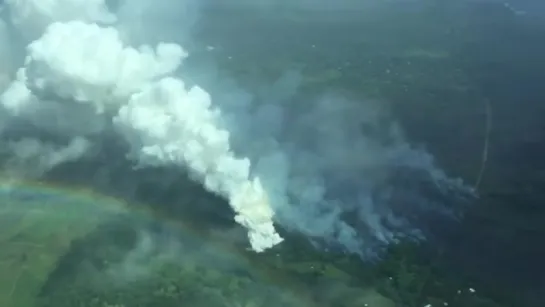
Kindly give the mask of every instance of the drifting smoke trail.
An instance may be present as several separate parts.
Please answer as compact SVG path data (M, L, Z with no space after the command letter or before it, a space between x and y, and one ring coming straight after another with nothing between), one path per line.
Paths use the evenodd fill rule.
M32 138L25 138L21 140L9 142L7 148L2 148L2 152L7 150L7 159L4 171L14 177L23 175L25 177L38 177L60 164L71 161L78 160L91 145L86 139L80 138L75 138L68 144L62 147Z
M259 252L282 242L272 222L277 222L285 228L362 255L372 253L376 242L386 245L404 236L427 237L429 222L439 216L454 216L453 205L443 198L447 193L466 189L458 182L450 179L435 167L429 154L409 147L395 125L384 124L381 108L370 102L352 102L337 96L322 97L312 104L292 103L289 99L297 89L297 75L288 75L273 86L262 101L254 101L240 91L230 88L212 95L199 86L190 87L178 75L187 53L179 44L160 42L155 46L146 45L134 46L134 41L146 40L146 35L138 33L136 39L131 35L146 27L145 17L148 5L161 7L152 13L154 22L169 2L139 0L134 9L129 1L120 6L119 13L110 13L103 0L8 0L8 24L18 30L17 40L4 35L0 27L0 40L8 40L15 51L19 42L23 42L26 55L16 74L6 74L13 79L0 98L6 122L23 121L49 133L74 140L97 136L109 129L126 140L132 149L130 156L142 165L178 165L186 168L194 180L201 182L209 191L225 197L235 213L235 220L247 229L252 248ZM437 192L440 197L426 197L426 189ZM362 127L370 127L368 134L362 133ZM152 32L158 32L158 24L154 23ZM188 14L184 4L176 4Z
M52 96L67 103L93 107L84 109L91 118L108 117L128 141L143 164L174 163L187 167L195 179L202 181L208 190L226 197L236 214L235 220L247 229L253 250L262 251L282 241L273 225L273 212L269 205L267 195L258 179L250 177L250 161L245 158L237 158L230 148L228 132L217 127L216 122L221 115L219 111L212 108L209 95L197 86L187 90L182 80L164 76L175 71L187 53L178 45L162 43L154 49L149 46L142 46L136 49L125 45L115 25L103 26L88 21L111 22L115 19L108 11L102 1L89 2L62 0L45 2L29 1L8 1L13 23L22 29L23 33L33 36L38 32L39 26L46 26L43 34L28 45L24 66L17 73L17 77L2 96L2 102L7 112L12 116L23 116L27 113L35 114L35 110L43 103L48 103L41 98ZM58 18L63 21L47 23ZM40 121L39 117L33 116L34 121Z
M217 128L216 124L220 112L211 108L209 95L202 89L195 87L186 92L184 83L177 79L165 78L154 84L142 92L132 96L127 105L122 107L114 122L119 125L133 145L140 149L140 162L152 164L172 162L186 165L196 178L202 182L208 190L226 196L236 214L235 220L249 230L249 238L254 250L261 251L278 243L282 240L275 230L272 222L273 214L267 194L258 178L250 178L250 162L247 158L239 159L235 157L230 148L228 131Z

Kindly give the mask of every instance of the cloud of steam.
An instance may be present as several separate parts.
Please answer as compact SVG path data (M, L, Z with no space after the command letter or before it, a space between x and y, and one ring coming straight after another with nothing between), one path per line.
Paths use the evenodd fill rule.
M380 106L372 102L356 102L333 95L293 102L299 81L297 74L288 74L255 100L240 89L230 88L207 92L204 88L190 85L179 76L184 74L182 63L189 53L176 42L184 41L189 30L183 28L178 35L168 20L177 20L175 11L186 17L182 25L190 26L195 20L196 1L121 1L116 7L108 7L103 0L7 0L6 24L17 30L14 41L0 25L0 41L8 41L15 47L19 41L26 45L25 59L15 74L7 73L10 83L0 97L5 122L27 123L49 133L76 140L97 135L110 128L131 146L130 156L141 165L176 165L186 168L194 180L201 182L206 189L225 198L235 213L235 220L247 230L252 249L260 252L283 241L272 223L279 223L282 227L361 254L372 247L370 242L394 243L401 235L424 236L420 220L424 214L433 211L450 214L451 210L441 203L422 196L422 186L441 191L459 185L435 168L429 154L408 147L397 126L391 124ZM40 146L34 141L22 147L31 151L13 150L17 157L45 155L45 166L63 162L59 157L74 159L85 150L61 151L65 155L55 156L49 146ZM10 53L0 46L1 59Z

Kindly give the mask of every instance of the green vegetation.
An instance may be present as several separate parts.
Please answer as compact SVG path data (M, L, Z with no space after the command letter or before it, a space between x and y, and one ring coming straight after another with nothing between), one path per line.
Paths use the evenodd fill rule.
M115 213L120 208L101 208L95 205L91 208L74 200L43 199L38 195L28 195L30 199L17 201L3 195L0 202L0 305L8 307L33 307L35 298L38 294L42 286L47 280L49 274L54 270L58 260L69 251L71 242L91 232L100 220L104 220Z
M59 307L70 306L91 307L122 306L131 307L208 306L251 306L255 307L294 306L326 306L353 307L364 306L387 307L418 307L437 304L459 307L505 307L514 305L499 303L480 291L472 292L470 281L454 280L438 264L422 262L415 245L403 244L392 248L384 259L376 264L364 263L354 257L319 252L303 242L296 245L289 242L274 251L259 255L219 245L211 246L209 242L202 242L196 250L177 253L172 257L156 260L152 257L145 259L145 273L131 278L119 267L127 261L127 246L121 247L110 237L117 232L110 229L93 238L80 241L72 248L79 251L63 258L56 270L64 271L63 275L55 274L44 285L36 307ZM138 271L138 266L129 265L130 270ZM213 253L205 252L208 247Z

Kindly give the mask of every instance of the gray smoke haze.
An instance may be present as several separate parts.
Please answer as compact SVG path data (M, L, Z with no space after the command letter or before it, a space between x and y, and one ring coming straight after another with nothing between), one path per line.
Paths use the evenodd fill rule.
M433 158L425 151L411 146L383 102L350 97L330 89L311 95L302 94L300 73L289 70L273 84L264 84L258 93L237 86L232 79L217 72L213 63L184 71L184 59L189 55L183 45L198 42L191 31L209 3L194 1L141 0L106 3L101 0L58 0L54 1L8 0L3 14L4 22L0 26L0 59L13 58L26 45L25 58L14 67L1 67L0 76L6 88L1 97L3 122L27 123L54 135L60 135L69 141L84 138L98 138L105 133L116 135L132 147L128 155L140 167L173 165L187 170L193 180L199 182L209 191L226 199L235 215L235 221L246 229L252 247L257 253L282 243L277 227L307 236L319 245L324 244L364 256L375 255L377 248L407 237L425 239L435 220L458 218L460 199L450 200L451 195L468 195L472 192L458 180L451 179L434 165ZM282 4L305 10L310 2L297 1ZM43 154L51 158L51 146L33 145L33 157L39 148L46 148ZM258 9L269 10L270 2L248 4L240 2L235 5L261 5ZM342 9L354 2L336 2L335 7ZM331 2L321 1L318 7L329 10ZM14 158L24 158L19 150L13 150ZM35 160L49 162L52 158ZM63 162L55 157L55 164ZM75 155L66 155L74 161Z
M400 126L390 114L387 104L369 99L353 99L331 89L308 96L298 94L302 76L296 71L288 71L276 82L253 95L231 84L218 86L222 81L204 81L226 114L223 124L232 134L232 148L254 161L253 172L262 179L267 191L274 197L271 203L276 213L277 222L288 230L303 233L319 244L332 245L365 256L376 256L377 247L396 242L401 238L423 239L429 235L432 223L448 220L456 220L472 191L459 180L450 178L434 164L433 157L423 149L412 147L406 139Z

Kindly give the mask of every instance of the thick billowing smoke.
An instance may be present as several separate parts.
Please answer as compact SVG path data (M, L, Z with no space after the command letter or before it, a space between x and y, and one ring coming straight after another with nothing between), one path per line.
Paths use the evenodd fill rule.
M84 138L97 137L107 129L123 138L131 147L130 157L141 166L174 165L186 168L193 179L202 183L206 189L225 198L235 213L235 220L247 230L252 249L260 252L283 241L274 228L275 222L286 228L358 253L363 253L372 248L371 242L393 243L402 235L420 237L424 235L417 217L427 212L452 213L449 207L421 196L421 186L442 190L460 185L435 169L430 156L409 147L396 126L382 116L383 111L377 104L351 101L335 95L325 96L312 103L293 104L290 99L297 90L297 74L288 74L259 99L252 99L242 91L231 88L212 95L203 88L190 85L179 76L185 75L182 63L189 53L175 42L185 41L188 29L175 30L170 24L161 32L161 16L165 15L165 25L176 19L172 11L177 10L187 18L180 23L186 27L195 21L195 1L163 1L122 1L113 10L102 0L6 0L6 26L0 25L0 59L13 57L11 52L25 46L25 56L15 68L1 66L0 77L9 80L0 98L4 125L21 124L31 125L46 133L59 136L81 145ZM51 147L28 142L22 147L31 149L32 157L43 146L44 162L51 164ZM74 150L53 159L56 164L63 162L60 157L73 161L86 150ZM30 155L24 150L13 150L14 155ZM155 41L160 35L164 41Z
M274 213L270 207L268 197L261 184L259 179L250 175L250 162L246 157L239 158L231 151L228 131L218 128L217 123L222 113L213 107L207 92L197 87L187 88L182 80L170 77L187 54L178 44L161 43L154 47L144 45L134 48L126 44L114 24L107 26L98 24L115 22L114 15L108 12L104 3L99 1L87 2L63 0L45 2L41 1L7 1L11 22L27 37L40 36L28 44L24 66L17 71L15 79L1 97L2 103L8 116L29 119L36 125L54 132L60 133L59 124L64 118L60 116L52 123L44 123L39 110L57 109L66 118L83 116L87 118L83 125L73 122L79 136L94 133L95 123L105 118L110 119L116 129L130 142L141 164L165 164L172 163L185 166L196 179L202 182L208 190L226 197L236 214L235 220L248 229L251 245L257 251L261 251L282 241L272 225ZM63 104L72 109L70 113L63 112Z
M307 101L290 98L300 82L300 74L287 72L277 83L263 93L263 98L241 106L239 102L245 100L243 93L222 100L224 109L232 111L237 122L227 125L233 128L233 143L237 151L244 153L254 162L254 171L263 181L276 214L276 219L283 227L306 235L327 246L335 245L368 256L376 256L378 246L395 242L402 238L422 239L432 235L433 224L456 219L472 192L460 180L451 179L442 171L435 166L433 158L423 150L412 148L406 141L399 127L389 116L384 103L370 100L357 101L345 98L341 94L330 93Z

